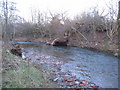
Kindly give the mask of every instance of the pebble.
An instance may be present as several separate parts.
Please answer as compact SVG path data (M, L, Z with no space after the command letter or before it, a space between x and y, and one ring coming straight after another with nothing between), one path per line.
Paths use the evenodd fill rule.
M76 78L76 76L71 76L71 78Z
M65 77L69 77L71 75L65 75Z
M86 86L84 84L81 83L78 85L82 86Z
M100 87L98 86L94 85L90 87L96 88Z
M82 84L87 85L88 85L88 81L84 80L83 79Z
M67 82L72 82L74 80L67 79Z
M69 84L66 85L68 86L74 86L74 84L73 83L69 83Z
M78 89L83 87L81 87L77 87L76 89L80 90Z
M95 86L95 85L96 84L92 83L91 82L90 87Z
M44 63L42 64L47 66L47 63L50 67L50 70L48 67L48 71L49 69L52 73L52 78L48 80L51 80L58 83L60 86L60 87L65 88L76 88L78 90L81 88L95 88L95 89L100 87L97 86L93 83L88 82L87 80L83 80L76 78L76 76L72 74L71 73L70 71L64 72L61 71L61 64L63 63L59 62L53 61L49 59L47 59L44 57L43 56L40 58L36 57L38 58L35 60L39 60L39 61ZM32 55L37 56L35 54ZM45 72L45 70L42 71ZM33 59L32 57L31 59ZM45 60L43 59L45 58Z
M67 81L67 79L64 79L64 81Z
M81 79L75 79L75 81L79 81Z
M61 70L61 68L56 68L59 70Z
M75 81L75 83L77 86L80 82L79 81Z
M52 81L56 82L59 78L56 78Z

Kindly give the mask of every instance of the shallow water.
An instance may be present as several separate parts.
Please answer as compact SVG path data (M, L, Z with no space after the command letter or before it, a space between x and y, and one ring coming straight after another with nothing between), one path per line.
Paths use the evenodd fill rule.
M91 82L93 82L99 86L105 88L118 88L118 58L114 57L115 56L110 56L106 54L89 50L87 49L83 49L75 47L59 47L49 46L44 44L38 43L27 43L21 42L21 45L22 43L26 52L26 57L28 57L35 53L39 53L48 57L48 56L52 59L61 60L65 62L66 63L61 66L61 71L64 72L68 71L70 72L77 77L83 80L87 80Z

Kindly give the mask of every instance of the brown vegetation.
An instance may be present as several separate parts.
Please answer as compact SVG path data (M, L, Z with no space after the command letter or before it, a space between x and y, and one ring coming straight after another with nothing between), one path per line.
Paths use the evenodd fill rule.
M6 9L7 5L5 3L3 7L4 17L0 16L1 21L5 21L6 22L1 22L3 33L4 41L10 41L8 40L17 41L26 41L45 42L49 42L51 43L58 38L63 38L65 33L70 34L69 41L67 41L67 44L71 46L87 47L91 48L95 48L101 50L110 50L114 52L117 52L118 50L118 36L119 24L117 24L117 22L119 23L119 12L120 10L118 10L118 17L117 15L117 11L112 6L114 5L108 5L108 8L109 12L105 15L104 13L106 12L100 12L98 8L96 7L91 10L88 12L84 12L83 14L79 15L78 15L73 19L69 19L66 15L66 13L54 13L54 14L50 12L49 15L45 13L41 13L40 10L32 12L32 14L31 21L28 22L26 21L22 18L16 18L15 20L15 17L10 18L11 15L12 17L12 12L10 16L6 14L8 13L6 12L11 12L11 11L15 13L17 11L14 9L10 11ZM63 40L61 41L65 41L67 40Z

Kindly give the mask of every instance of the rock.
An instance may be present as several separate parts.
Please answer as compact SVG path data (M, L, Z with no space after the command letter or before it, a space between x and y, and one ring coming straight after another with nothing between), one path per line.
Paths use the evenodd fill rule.
M95 84L93 83L91 83L90 86L95 86Z
M69 84L66 85L68 86L74 86L74 84L73 83L69 83Z
M79 90L81 90L79 89L83 87L78 87L75 89Z
M22 59L26 59L25 55L22 53Z
M81 79L77 79L76 77L75 81L79 81Z
M68 79L65 81L70 82L74 81L75 80Z
M93 88L99 88L99 86L93 85L95 86L90 86Z
M98 86L93 83L92 84L91 82L90 87L95 88L99 88L99 86Z
M22 57L22 48L21 50L20 45L16 44L15 44L13 48L13 49L10 50L12 54Z
M41 60L39 58L35 60Z
M46 42L47 45L51 45L51 43L50 42Z
M81 86L86 86L82 83L78 84Z
M64 79L64 81L67 81L67 79Z
M88 85L88 81L84 80L83 79L82 84L87 85Z
M22 48L21 47L22 53L22 59L26 59L27 57L26 58L26 53L24 49Z
M76 78L76 76L71 76L71 78Z
M78 85L79 85L80 82L79 81L75 81L75 84Z
M56 68L59 70L61 70L61 68Z
M59 78L56 78L52 81L56 82Z
M12 49L10 50L12 54L22 57L22 53L21 49Z

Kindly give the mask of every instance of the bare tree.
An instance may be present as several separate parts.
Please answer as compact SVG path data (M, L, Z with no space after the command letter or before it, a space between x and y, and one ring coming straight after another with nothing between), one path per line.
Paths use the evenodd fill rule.
M3 32L4 37L3 37L6 44L7 42L7 38L8 40L7 36L8 26L8 1L7 0L5 1L3 0L2 4L2 8L3 14L4 17L3 17L5 21L3 22L5 23L3 23L5 27L4 28L4 34Z
M64 20L65 18L63 14L55 13L54 14L50 12L51 17L50 26L51 24L50 30L51 34L55 36L53 37L63 37L64 33L65 33Z
M3 29L2 27L3 33L3 37L6 44L8 40L9 41L11 38L12 40L13 33L16 33L13 31L14 27L14 23L17 21L18 17L15 13L17 11L15 5L16 3L15 2L11 2L7 0L4 0L0 2L1 11L2 25Z
M118 27L118 34L120 34L120 0L118 3L118 14L117 19L118 25L117 23ZM118 39L120 40L120 35L118 35ZM119 44L120 44L120 43L119 42Z
M105 22L107 33L107 35L111 42L112 41L113 41L114 36L116 36L118 34L117 29L118 31L118 26L116 22L117 20L116 21L117 13L117 6L115 5L113 5L113 1L111 0L111 1L108 6L108 3L107 6L109 11L107 15L107 17L105 21L106 23ZM116 7L115 8L115 6L116 6Z
M118 22L118 25L120 25L120 0L118 3L118 14L117 18ZM120 29L120 26L119 27Z

